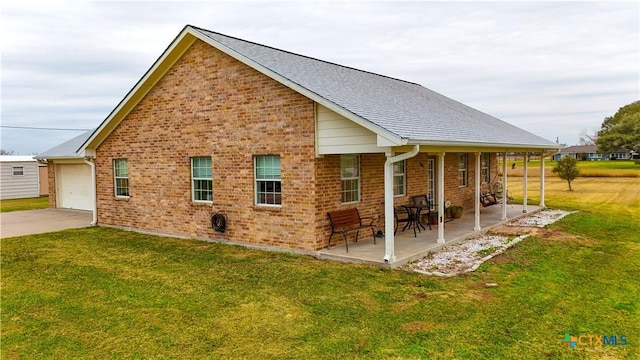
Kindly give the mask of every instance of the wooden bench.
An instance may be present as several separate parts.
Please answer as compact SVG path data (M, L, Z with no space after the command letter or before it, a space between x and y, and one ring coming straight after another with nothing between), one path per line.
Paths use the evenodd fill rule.
M375 218L369 217L361 217L357 208L349 208L351 209L340 210L329 212L327 213L331 226L331 235L329 241L328 248L330 248L330 244L332 237L335 233L341 233L345 241L346 249L348 253L348 248L347 233L354 231L356 232L355 242L357 242L360 229L370 228L372 232L372 236L374 240L374 245L376 241L375 231L373 223ZM370 220L370 223L363 222L363 220Z

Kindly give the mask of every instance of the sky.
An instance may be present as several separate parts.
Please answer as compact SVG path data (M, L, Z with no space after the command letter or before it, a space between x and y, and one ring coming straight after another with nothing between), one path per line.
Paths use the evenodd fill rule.
M599 129L605 117L613 115L621 107L640 99L640 1L591 1L547 2L499 1L486 2L402 1L271 1L197 2L175 1L51 1L38 2L26 1L3 1L0 7L1 71L1 149L19 154L39 154L83 132L74 130L17 129L13 127L69 129L90 129L98 127L187 24L296 53L417 83L453 99L552 141L570 145L578 144L581 132L593 133Z

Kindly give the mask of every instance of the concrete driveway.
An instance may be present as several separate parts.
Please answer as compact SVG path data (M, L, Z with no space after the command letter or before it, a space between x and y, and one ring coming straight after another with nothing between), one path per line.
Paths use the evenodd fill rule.
M63 209L40 209L36 210L20 211L0 213L0 237L3 238L58 231L73 228L89 227L92 220L92 212L88 211Z

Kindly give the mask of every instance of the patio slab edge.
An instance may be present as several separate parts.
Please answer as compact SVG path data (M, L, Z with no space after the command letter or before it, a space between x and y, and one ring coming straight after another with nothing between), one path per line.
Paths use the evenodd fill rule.
M443 247L453 245L465 240L477 237L483 235L492 229L506 224L524 217L530 216L544 210L544 208L537 209L500 222L483 229L474 231L466 235L458 237L444 243L436 245L436 246L424 251L399 259L394 262L389 264L384 264L392 268L395 268L403 266L410 262L420 259L430 253L436 252L443 248Z

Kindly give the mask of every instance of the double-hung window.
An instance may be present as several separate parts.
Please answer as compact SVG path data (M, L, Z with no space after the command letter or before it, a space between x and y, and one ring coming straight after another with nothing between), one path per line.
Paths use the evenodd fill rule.
M402 196L406 195L406 160L398 162L393 164L394 186L394 196Z
M347 155L341 155L341 200L343 204L356 203L360 201L360 156L356 154L351 154Z
M193 157L191 160L192 195L192 201L213 201L212 180L212 164L211 157Z
M120 197L129 197L129 179L128 164L127 159L114 159L114 178L115 196Z
M465 187L468 185L467 178L468 173L467 166L467 155L466 153L464 154L459 154L458 157L458 173L459 187Z
M12 168L12 175L15 176L24 176L24 167L22 166L15 166L13 167Z
M278 206L282 204L281 173L281 163L279 155L268 155L264 156L255 156L254 160L255 172L255 201L257 205L274 205Z
M490 179L490 153L482 153L481 156L481 182L484 183L489 183Z

